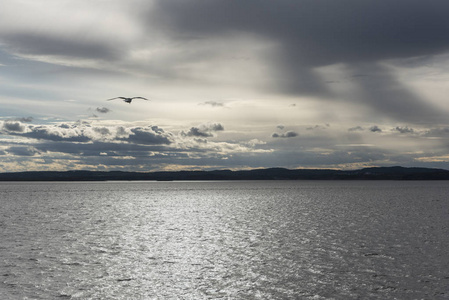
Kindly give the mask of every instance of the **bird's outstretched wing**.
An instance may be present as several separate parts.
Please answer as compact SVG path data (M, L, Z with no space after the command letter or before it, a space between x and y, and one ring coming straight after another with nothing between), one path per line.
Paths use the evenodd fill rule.
M123 97L114 97L116 98L107 99L107 101L118 99L123 99L124 100L127 98Z
M147 100L148 102L149 99L142 97L133 97L130 99L140 99Z

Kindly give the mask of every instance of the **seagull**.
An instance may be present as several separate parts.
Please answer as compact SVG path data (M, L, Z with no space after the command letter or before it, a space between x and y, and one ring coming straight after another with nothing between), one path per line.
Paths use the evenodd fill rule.
M131 104L132 100L135 99L140 99L147 100L147 101L149 100L143 97L114 97L116 98L107 99L107 101L118 99L123 99L124 102Z

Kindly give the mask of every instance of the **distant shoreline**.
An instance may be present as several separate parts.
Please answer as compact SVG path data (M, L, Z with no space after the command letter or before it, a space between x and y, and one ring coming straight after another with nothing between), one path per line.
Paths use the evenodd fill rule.
M206 181L211 180L215 181L226 180L449 180L449 170L428 168L408 168L397 166L393 167L377 167L354 170L310 169L296 169L274 168L233 171L229 170L199 171L155 172L134 172L112 171L37 171L6 173L0 173L0 181L120 181L200 181Z

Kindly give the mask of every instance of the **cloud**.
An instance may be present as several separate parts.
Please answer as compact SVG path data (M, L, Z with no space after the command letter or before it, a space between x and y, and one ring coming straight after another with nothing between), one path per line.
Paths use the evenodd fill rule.
M274 138L291 138L296 137L299 135L295 132L291 131L286 131L288 132L280 134L276 133L273 133L272 136Z
M255 147L259 145L263 145L267 144L267 142L259 140L260 139L253 139L249 141L246 144L250 146L251 147Z
M223 125L219 123L205 123L207 124L202 124L196 127L191 127L189 131L187 133L183 132L181 134L185 136L202 137L210 137L214 136L213 132L219 131L223 131L224 129Z
M22 132L25 130L25 126L19 121L5 121L3 124L3 129L12 132Z
M223 125L219 123L214 123L206 125L209 129L209 130L214 131L223 131L224 129Z
M94 131L100 134L100 135L107 136L105 135L110 135L111 133L110 129L106 127L94 127L93 130Z
M46 126L42 125L36 126L28 126L27 131L19 135L21 136L36 139L55 141L85 142L91 141L91 137L87 136L85 132L84 128L79 128L76 126L72 126L67 129L65 123L60 126L55 125L53 126Z
M53 168L90 169L155 170L165 164L178 165L180 169L184 165L209 166L238 168L282 166L287 167L339 167L346 168L375 165L387 165L398 162L404 165L412 165L421 157L441 157L447 153L447 147L445 139L431 137L449 135L449 128L443 127L417 131L413 136L405 135L392 146L391 141L395 136L393 129L378 135L359 135L349 134L344 128L339 133L337 127L321 132L317 135L312 131L298 139L299 134L293 131L274 133L271 140L266 141L252 137L235 141L211 141L204 137L200 137L171 133L156 125L140 126L130 123L111 121L94 121L90 122L59 123L38 125L30 124L19 124L24 127L23 131L3 131L2 136L22 137L18 139L0 139L0 153L4 169L5 163L16 163L29 170L36 169L36 161L51 163ZM223 124L216 122L202 123L196 127L210 133L224 129ZM428 145L428 151L417 153L414 145L420 139L424 139ZM407 146L407 153L401 152L404 147L396 147L401 143ZM289 139L287 143L280 143L280 139ZM403 129L410 127L397 127Z
M192 127L186 134L187 136L202 137L211 137L214 135L211 133L206 131L202 131L200 128L196 127Z
M33 117L23 117L21 118L15 119L20 122L29 123L33 121Z
M10 28L0 30L3 51L33 60L48 61L58 65L58 59L63 59L63 64L79 66L89 60L88 66L104 72L121 72L135 74L150 74L154 78L196 80L209 85L214 74L205 75L204 71L213 69L216 74L222 68L225 75L216 81L224 85L223 79L231 79L238 83L246 81L256 85L254 79L261 71L259 67L246 72L240 72L241 61L228 68L226 63L238 52L245 58L251 52L262 64L270 84L265 81L256 86L270 91L296 95L313 95L317 99L343 99L364 105L392 119L414 123L448 119L446 114L425 101L422 96L402 82L391 69L388 60L399 60L442 54L449 51L449 42L446 38L449 32L449 21L443 12L448 10L449 2L440 0L397 0L391 3L375 0L344 0L338 1L316 0L288 0L277 2L266 0L250 0L242 2L223 0L206 1L200 0L156 0L148 2L132 1L124 4L117 0L106 6L104 1L61 4L53 0L50 9L35 11L40 7L30 1L17 2L7 1L0 15L0 28ZM329 85L329 81L320 74L319 68L340 65L357 90L354 94L337 93ZM202 104L222 108L223 103L216 101L207 101ZM251 47L254 40L267 47ZM14 22L20 10L21 22ZM108 18L98 18L99 11Z
M171 134L167 133L161 128L157 126L148 126L146 127L139 127L130 129L131 134L126 138L118 138L121 140L126 141L132 143L146 145L156 145L167 144L167 145L172 143L172 138Z
M68 63L74 63L80 59L94 59L114 61L124 54L131 37L135 37L136 25L132 15L124 13L126 6L117 1L108 1L108 6L103 2L67 1L63 2L51 0L47 1L48 6L44 9L32 1L16 1L4 0L0 14L0 36L3 48L18 56L24 56L39 60L45 60L51 57L63 58ZM120 43L121 47L116 47L116 43ZM98 18L100 13L103 18Z
M18 136L22 139L16 139L12 141L0 140L0 145L4 155L12 163L15 159L16 170L29 170L37 168L27 157L39 156L39 161L45 161L52 164L55 168L84 169L120 169L135 170L139 168L146 170L154 170L165 164L179 165L181 169L183 164L187 162L202 166L213 165L218 166L226 164L232 160L238 160L249 155L268 153L274 150L262 146L267 142L256 139L233 142L216 142L201 138L184 135L175 135L156 125L140 126L134 126L129 123L113 124L115 122L102 121L98 122L82 122L36 125L26 125L24 132L14 132L4 131L4 135ZM224 127L221 123L211 122L198 125L198 127L209 132L223 131Z
M215 101L208 101L198 104L201 105L208 105L214 107L224 107L224 103Z
M139 144L152 145L168 144L172 143L172 134L166 132L161 128L157 126L135 127L128 128L121 126L94 126L89 123L81 122L77 122L70 124L65 123L45 125L25 125L19 122L4 122L3 128L7 130L9 134L34 139L51 141L56 142L73 142L84 143L98 141L115 141Z
M75 39L69 36L54 36L33 32L35 33L17 33L3 36L2 40L8 45L20 54L29 55L49 55L67 57L98 59L112 59L117 58L117 54L115 50L107 45L98 41L90 41L79 39Z
M413 128L410 128L406 126L404 127L397 126L392 130L397 131L402 134L414 134L415 132Z
M29 146L12 146L7 149L7 152L14 155L21 156L33 156L39 153L39 151L33 147Z
M330 127L330 124L325 124L324 126L320 125L311 126L306 128L306 130L324 129L326 129Z
M169 164L232 166L287 165L293 161L307 165L327 163L331 165L388 161L410 161L427 151L427 157L444 156L448 149L449 119L444 103L449 54L449 20L446 15L449 3L442 0L397 0L393 1L361 0L257 0L234 1L230 0L68 1L48 0L46 7L32 0L4 0L0 12L0 61L2 109L0 148L8 159L24 161L29 156L19 154L33 154L32 146L40 153L29 158L34 163L43 157L57 161L59 166L95 166L99 164L149 166L161 162ZM110 110L104 106L106 90L113 95L147 95L157 99L150 107L124 106L114 120L105 120ZM90 119L89 123L58 122L78 118ZM14 118L30 114L45 124L33 124L33 118ZM166 124L163 128L149 124L149 120ZM217 123L201 123L211 118L211 110ZM92 107L88 117L84 114L87 107ZM92 113L104 118L92 119ZM9 146L19 147L6 152Z
M449 137L449 127L441 127L437 128L433 128L428 130L424 133L424 136L429 137Z
M297 62L291 58L309 58L302 64L317 66L343 62L378 61L382 59L401 57L411 57L425 54L440 53L449 48L449 42L445 39L449 22L444 14L449 8L447 1L431 0L425 3L419 0L398 0L393 3L386 3L375 0L360 1L356 0L327 1L323 0L288 0L274 3L268 0L251 0L243 2L236 2L221 0L206 2L198 0L177 1L173 0L157 0L156 5L156 12L161 14L158 20L162 20L173 29L190 34L194 33L210 36L218 34L229 34L233 32L243 32L256 33L280 41L289 62ZM426 28L426 30L416 30L416 28Z
M356 127L352 127L347 130L351 132L358 131L363 131L364 129L363 127L359 126L354 126Z
M273 75L271 82L275 84L269 88L288 94L314 95L332 99L336 96L317 72L317 68L334 65L343 65L348 73L368 75L364 76L352 77L352 83L358 86L359 94L344 96L351 101L364 104L392 119L414 122L437 119L447 120L446 115L431 105L423 103L424 99L402 83L384 64L386 60L436 55L449 51L449 21L444 12L449 10L449 1L433 0L426 2L419 0L399 0L392 2L373 0L345 0L337 1L315 0L288 0L277 2L266 0L252 0L241 2L222 0L211 1L193 0L180 1L174 0L156 0L148 18L149 26L158 26L167 34L188 45L189 40L213 39L218 36L231 41L234 36L255 37L273 43L276 47L271 56L265 56L265 62L271 69Z
M97 112L106 114L106 113L110 112L110 109L106 107L97 107L96 110Z

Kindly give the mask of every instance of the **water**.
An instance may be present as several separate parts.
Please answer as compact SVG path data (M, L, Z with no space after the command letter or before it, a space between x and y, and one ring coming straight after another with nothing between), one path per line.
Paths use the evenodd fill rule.
M91 183L0 183L0 299L392 299L449 299L449 182L297 181L240 182L113 182Z

